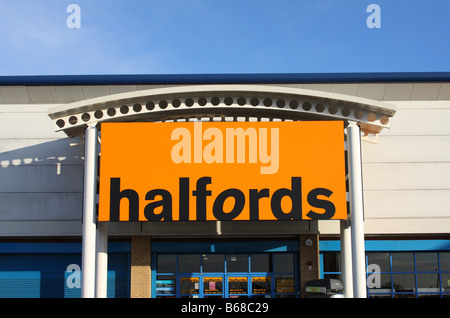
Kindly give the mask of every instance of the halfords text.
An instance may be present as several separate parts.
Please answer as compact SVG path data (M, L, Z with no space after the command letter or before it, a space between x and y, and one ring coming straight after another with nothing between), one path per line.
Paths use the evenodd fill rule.
M271 195L268 188L258 189L250 189L247 197L241 190L234 188L224 190L215 197L212 210L215 218L222 221L232 220L239 216L246 206L248 206L250 220L259 220L260 200L264 204L270 204L270 209L276 220L302 220L302 177L291 177L291 188L279 188ZM121 189L120 178L110 178L110 201L111 221L119 221L121 200L127 199L129 204L129 221L139 221L140 197L134 189ZM147 203L144 209L145 218L149 221L172 221L173 206L172 201L172 195L167 189L152 189L146 193L145 198ZM324 188L315 188L307 194L307 202L311 207L318 208L324 212L318 213L311 210L306 215L312 219L330 219L335 213L335 206L332 202L327 200L333 192ZM207 197L213 196L212 192L206 187L213 182L211 177L200 177L196 183L196 189L191 192L196 201L196 221L207 221ZM179 178L179 209L179 221L189 221L190 178ZM234 200L234 205L230 211L225 211L225 202L229 199ZM290 211L283 211L282 199L290 200Z

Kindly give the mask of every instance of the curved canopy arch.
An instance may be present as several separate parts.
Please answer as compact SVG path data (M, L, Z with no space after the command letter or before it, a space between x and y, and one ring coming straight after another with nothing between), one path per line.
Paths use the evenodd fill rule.
M190 85L143 90L111 95L84 100L67 104L50 109L48 114L54 122L56 131L63 131L70 137L82 135L88 125L95 125L102 122L118 121L122 122L145 121L183 121L206 120L222 121L255 120L259 121L272 120L342 120L347 123L351 121L357 122L366 135L373 134L377 135L384 128L389 128L391 118L397 110L394 105L378 101L333 93L285 87L284 86L244 85Z

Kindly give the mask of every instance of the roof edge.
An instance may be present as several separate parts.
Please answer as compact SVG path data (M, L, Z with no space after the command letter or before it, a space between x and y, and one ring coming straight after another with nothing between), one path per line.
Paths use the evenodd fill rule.
M132 74L76 75L26 75L0 76L0 86L60 86L83 85L139 85L172 84L279 84L295 83L299 84L306 83L375 83L384 82L395 83L418 82L450 82L450 72L375 72L369 73L364 72L360 73L238 73L234 74L230 73L218 74Z

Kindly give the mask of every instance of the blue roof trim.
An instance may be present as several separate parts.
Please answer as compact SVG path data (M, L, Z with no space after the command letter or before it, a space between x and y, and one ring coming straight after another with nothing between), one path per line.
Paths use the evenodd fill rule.
M450 251L450 240L365 240L365 250L368 251ZM323 240L319 242L319 248L320 252L333 252L340 251L340 240L335 240L325 241Z
M17 242L7 242L3 243L0 243L0 253L82 253L82 243L80 242L42 243L38 242L35 243L31 242L27 243ZM131 242L108 242L108 252L131 252Z
M214 242L181 242L183 241L173 242L156 241L152 242L151 249L152 253L235 253L278 252L294 252L299 250L299 245L298 241L271 241L233 242L222 241Z
M125 74L121 75L117 74L107 75L36 75L14 76L0 76L0 86L49 86L78 85L140 85L163 84L239 84L300 83L366 83L389 82L450 82L450 72L422 72L390 73L382 72L380 73L280 73L240 74Z

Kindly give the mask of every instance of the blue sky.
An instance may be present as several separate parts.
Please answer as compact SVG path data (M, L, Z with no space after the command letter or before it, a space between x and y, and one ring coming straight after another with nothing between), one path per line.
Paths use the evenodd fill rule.
M206 0L6 0L0 0L0 75L64 75L87 74L195 74L218 73L323 73L346 72L429 72L450 71L450 1L446 0ZM365 11L370 4L377 4L380 9L381 28L368 28L366 21L371 14ZM72 2L80 7L80 28L68 28L66 19L73 13L65 11Z

